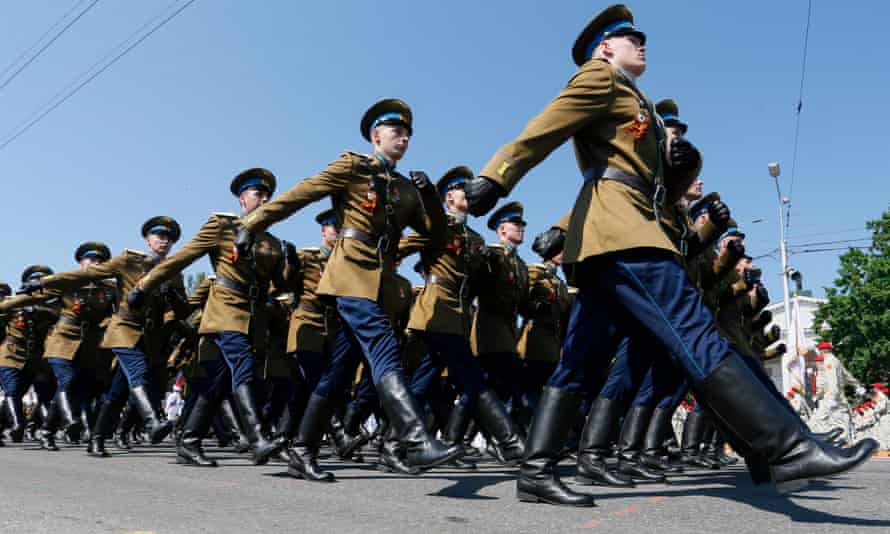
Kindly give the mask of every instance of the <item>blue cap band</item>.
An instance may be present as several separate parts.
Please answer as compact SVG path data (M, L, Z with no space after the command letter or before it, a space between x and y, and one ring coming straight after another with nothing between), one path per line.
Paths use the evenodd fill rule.
M721 241L725 238L735 236L744 237L744 234L736 227L728 227L724 233L720 237L717 241Z
M84 252L81 254L81 258L90 257L98 257L103 255L97 250L93 249Z
M374 120L372 127L372 129L378 126L383 122L391 120L399 121L407 123L406 119L401 113L395 112L389 112L381 115Z
M596 34L594 36L588 44L585 50L585 58L590 59L596 47L602 42L606 35L617 30L627 28L634 29L633 25L630 21L624 20L616 21L606 26Z
M319 224L322 226L335 225L337 220L335 215L330 217L326 218L319 221Z
M157 225L150 228L147 233L149 234L156 233L162 233L173 234L171 228L165 225Z
M699 217L702 213L706 211L710 204L710 201L705 203L700 203L696 205L694 209L690 211L690 216L693 221Z
M668 113L661 115L663 121L674 120L679 120L679 117L675 114L671 113Z
M262 187L268 191L271 189L268 184L264 179L260 178L251 178L244 181L239 188L238 193L239 195L246 189L250 187Z
M465 184L468 180L468 177L462 176L457 176L447 181L443 189L442 195L443 195L456 186Z
M514 222L509 220L515 218L521 220L521 216L520 212L516 211L510 211L512 212L507 212L501 215L497 222L497 226L505 222Z
M41 271L37 271L29 275L28 277L29 281L31 279L38 278L42 277L46 275L46 273Z

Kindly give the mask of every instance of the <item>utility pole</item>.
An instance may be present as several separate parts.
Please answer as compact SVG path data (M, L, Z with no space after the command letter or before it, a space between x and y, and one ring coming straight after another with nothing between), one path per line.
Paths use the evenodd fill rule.
M790 201L782 196L779 183L779 177L781 173L778 162L768 164L769 173L774 178L778 200L780 240L780 253L783 289L784 311L784 332L786 340L787 352L782 358L782 375L784 392L788 391L792 385L787 364L793 359L798 357L796 341L796 333L792 327L793 323L791 319L791 306L789 284L789 273L786 236L784 224L785 218L785 205Z

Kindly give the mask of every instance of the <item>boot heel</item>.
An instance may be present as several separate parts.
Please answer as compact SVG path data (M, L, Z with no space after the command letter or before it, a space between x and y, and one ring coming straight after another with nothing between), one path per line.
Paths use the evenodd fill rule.
M804 490L810 485L810 479L797 479L789 481L775 484L775 492L781 495L786 495Z
M517 497L520 502L536 503L543 502L540 498L532 494L521 490L517 490Z
M587 476L581 475L575 475L575 483L582 485L595 485L599 482Z

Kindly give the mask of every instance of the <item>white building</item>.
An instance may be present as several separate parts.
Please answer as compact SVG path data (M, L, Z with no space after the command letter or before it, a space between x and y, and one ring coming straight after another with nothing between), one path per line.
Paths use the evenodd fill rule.
M773 317L773 322L769 325L778 324L782 330L782 337L780 342L784 342L788 350L783 357L765 361L764 367L778 389L784 393L788 392L793 385L799 385L803 376L812 377L814 362L809 358L798 358L808 352L814 353L818 338L818 325L814 325L814 315L819 306L827 300L812 297L803 292L803 294L791 296L791 331L786 330L784 301L769 305L766 309L771 310ZM811 394L809 380L803 380L804 390ZM798 333L799 341L795 343L794 331ZM796 345L800 350L799 354L793 349Z

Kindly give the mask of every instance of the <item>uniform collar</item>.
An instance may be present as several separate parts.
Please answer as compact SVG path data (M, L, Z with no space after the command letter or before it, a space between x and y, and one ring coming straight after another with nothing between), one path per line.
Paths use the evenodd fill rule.
M544 264L547 271L549 273L552 275L556 275L557 271L557 265L553 263L549 262L545 262Z
M320 252L322 256L322 257L327 258L329 257L332 251L332 249L322 244L320 247Z
M503 241L501 244L504 248L508 255L514 255L516 252L516 245L515 245L508 241Z
M396 167L396 163L390 163L385 157L377 153L373 153L373 157L382 164L385 171L390 172L394 171Z
M449 210L448 215L457 222L462 224L466 224L467 215L456 211L450 211Z

